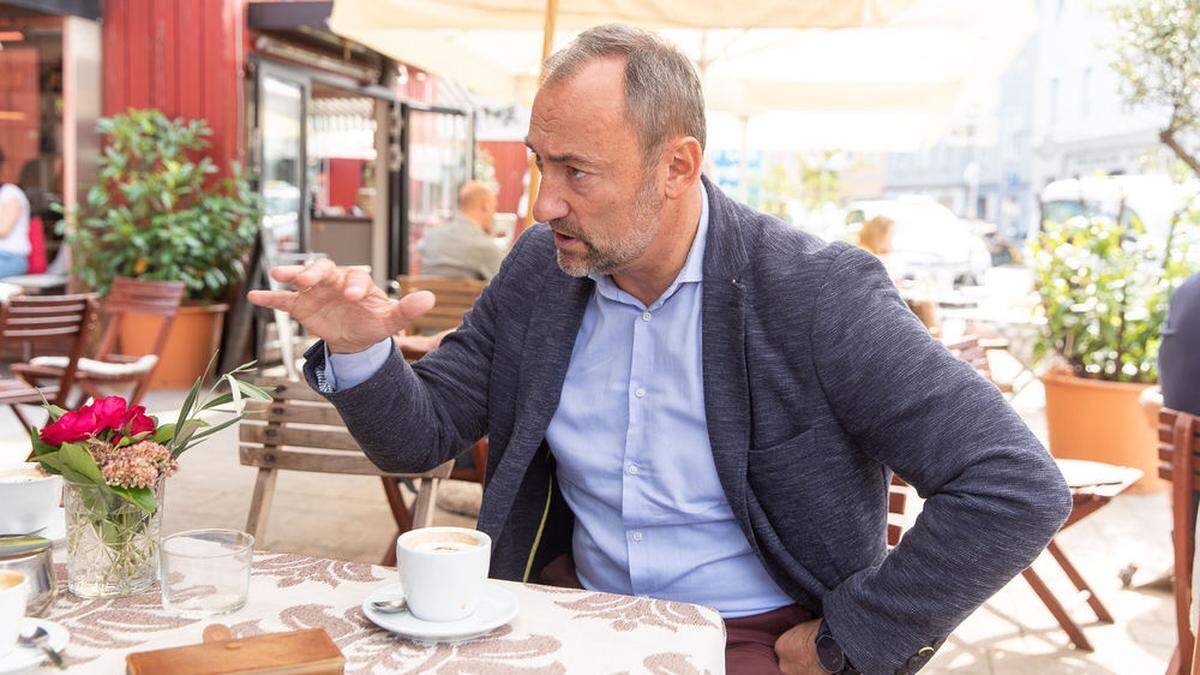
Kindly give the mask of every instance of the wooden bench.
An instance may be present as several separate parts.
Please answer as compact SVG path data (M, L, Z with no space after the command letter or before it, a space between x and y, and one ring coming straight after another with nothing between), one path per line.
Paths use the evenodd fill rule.
M279 470L375 476L380 477L399 532L431 525L436 502L436 490L441 480L449 477L453 466L453 459L423 474L399 474L382 471L365 456L334 407L305 383L281 378L260 377L253 381L261 387L274 387L271 402L247 402L248 416L239 424L241 465L258 467L258 473L245 529L262 543ZM399 486L400 479L411 479L418 487L411 511L404 503ZM395 565L395 542L394 536L382 564Z

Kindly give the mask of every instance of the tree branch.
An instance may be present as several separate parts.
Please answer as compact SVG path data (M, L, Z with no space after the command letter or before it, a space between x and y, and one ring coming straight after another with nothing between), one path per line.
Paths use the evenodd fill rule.
M1161 131L1159 135L1160 141L1173 151L1176 156L1188 165L1197 176L1200 176L1200 160L1194 155L1188 152L1178 141L1175 135L1177 130L1174 123Z

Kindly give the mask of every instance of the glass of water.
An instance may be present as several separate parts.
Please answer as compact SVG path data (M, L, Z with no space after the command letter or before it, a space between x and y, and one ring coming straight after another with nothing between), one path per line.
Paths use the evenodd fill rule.
M186 617L201 618L237 611L246 605L253 553L254 537L248 533L227 529L200 529L181 532L164 537L161 544L160 580L163 605L165 609Z

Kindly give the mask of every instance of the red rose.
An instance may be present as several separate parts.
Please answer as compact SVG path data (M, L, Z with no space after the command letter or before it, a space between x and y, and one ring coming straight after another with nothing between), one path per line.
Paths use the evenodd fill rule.
M49 445L57 447L64 443L80 441L85 439L97 431L97 417L91 406L85 406L77 410L65 413L59 420L41 430L40 435L41 440Z
M130 418L130 412L124 399L119 396L107 396L93 403L92 408L96 416L97 432L106 429L120 430Z
M156 431L156 426L153 419L145 415L145 406L138 405L128 409L126 420L129 436L135 436L147 432L152 433Z

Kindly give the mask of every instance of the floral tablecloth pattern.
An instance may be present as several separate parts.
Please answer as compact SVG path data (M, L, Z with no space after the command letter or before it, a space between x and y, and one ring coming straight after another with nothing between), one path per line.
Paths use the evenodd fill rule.
M725 628L716 610L684 603L498 581L516 594L521 607L516 620L484 637L459 644L413 642L373 626L360 609L361 600L376 588L397 582L394 569L369 564L326 560L291 554L258 553L255 557L248 603L241 611L213 619L186 619L163 610L157 589L135 597L109 600L84 600L65 591L65 570L59 565L59 594L47 617L71 630L71 642L64 654L69 673L123 673L126 653L199 643L204 627L214 622L228 625L237 637L309 628L324 628L347 657L347 673L425 673L552 674L572 672L601 673L654 673L658 675L718 674L724 671ZM56 673L45 662L39 673Z

